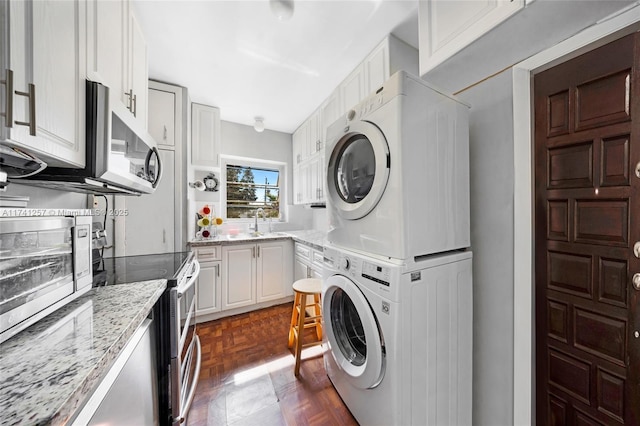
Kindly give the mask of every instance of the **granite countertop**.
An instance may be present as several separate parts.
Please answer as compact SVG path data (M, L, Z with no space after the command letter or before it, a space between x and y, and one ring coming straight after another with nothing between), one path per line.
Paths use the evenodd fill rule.
M40 424L65 424L93 392L133 334L142 323L166 288L166 280L154 280L120 285L93 288L86 294L71 302L0 345L0 425Z
M308 230L302 230L298 231L287 231L294 241L300 242L311 246L316 249L321 251L323 250L324 242L326 235L326 231Z
M264 234L257 237L252 236L249 234L240 234L236 236L222 235L212 238L196 240L191 240L188 244L192 247L203 247L211 245L232 244L241 244L249 242L258 242L268 240L286 239L290 238L295 241L304 243L310 245L319 250L323 250L323 242L327 232L314 230L300 230L298 231L283 231Z

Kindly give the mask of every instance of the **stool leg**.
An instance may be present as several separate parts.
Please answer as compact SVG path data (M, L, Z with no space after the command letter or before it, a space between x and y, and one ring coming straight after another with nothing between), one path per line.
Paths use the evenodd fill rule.
M293 345L295 336L294 333L294 329L297 325L298 321L298 311L297 309L300 303L300 293L295 292L294 301L291 320L288 341L288 346L290 349Z
M315 320L316 326L316 333L318 340L322 340L322 336L323 332L322 328L321 309L321 302L320 295L318 294L314 294L314 301L315 303L314 308L314 313L316 317L319 317Z
M295 365L294 374L296 377L299 376L300 363L301 359L301 353L303 342L303 338L305 318L306 300L306 295L302 295L300 298L300 309L297 328L297 335L295 353Z

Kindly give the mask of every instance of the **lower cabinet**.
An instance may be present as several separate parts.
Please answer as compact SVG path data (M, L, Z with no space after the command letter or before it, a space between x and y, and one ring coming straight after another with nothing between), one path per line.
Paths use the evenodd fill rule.
M295 244L294 275L294 279L297 280L307 278L317 278L322 279L323 257L323 253L322 251L308 245L297 242Z
M217 245L213 246L199 247L194 250L197 259L200 264L200 271L199 276L196 282L196 314L209 314L221 312L221 246Z
M221 262L200 262L201 269L196 286L196 311L200 314L207 314L221 312Z
M232 314L268 306L268 302L276 301L293 295L292 285L294 278L292 262L293 256L293 244L291 240L277 240L258 243L221 245L198 247L194 249L201 266L199 277L196 284L196 311L198 315L218 314L212 317L204 317L203 320L215 319L226 311Z
M222 309L230 309L278 299L292 295L292 288L293 272L291 267L292 249L292 242L287 240L253 244L224 246L222 250Z
M238 245L224 246L222 249L223 261L222 266L223 270L222 277L222 309L229 309L251 305L256 303L256 289L257 285L256 268L256 244L248 244L246 245Z

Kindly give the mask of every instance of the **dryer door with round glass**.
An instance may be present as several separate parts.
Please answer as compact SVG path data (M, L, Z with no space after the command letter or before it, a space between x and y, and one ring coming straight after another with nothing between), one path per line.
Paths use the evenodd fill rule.
M345 132L332 146L327 168L327 187L331 203L341 217L348 219L358 219L364 217L376 206L383 194L389 177L389 151L386 139L378 127L368 122L360 121L346 127Z
M363 294L351 280L341 275L335 275L328 278L326 282L326 289L322 302L323 317L325 322L325 331L331 354L337 364L346 374L347 379L355 386L362 389L375 388L381 381L385 372L384 342L381 331L374 314L367 300Z

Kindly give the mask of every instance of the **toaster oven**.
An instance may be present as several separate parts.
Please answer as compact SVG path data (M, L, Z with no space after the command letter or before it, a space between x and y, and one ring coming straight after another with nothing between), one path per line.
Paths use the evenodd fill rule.
M0 342L2 342L91 289L92 281L91 246L91 216L45 216L11 217L1 216L0 221Z

